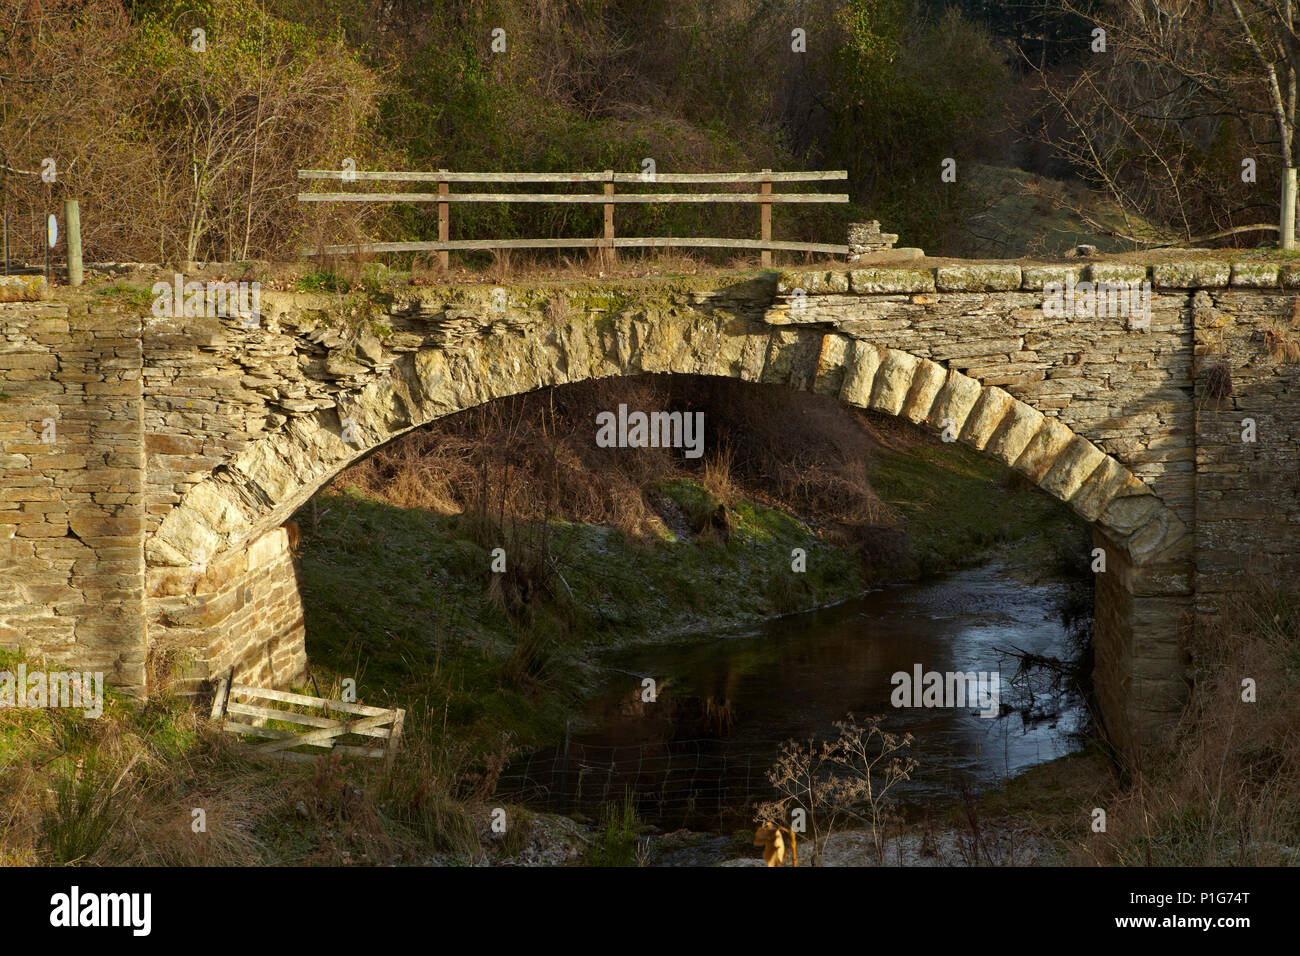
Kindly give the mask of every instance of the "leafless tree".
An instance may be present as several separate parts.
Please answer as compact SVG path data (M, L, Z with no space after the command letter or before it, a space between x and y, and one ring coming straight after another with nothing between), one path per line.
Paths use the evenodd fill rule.
M1294 247L1296 96L1300 46L1292 0L1114 0L1099 13L1081 8L1074 0L1053 0L1060 8L1094 23L1094 34L1079 39L1093 51L1076 70L1062 75L1039 70L1049 107L1040 135L1107 192L1128 218L1120 237L1138 244L1205 241L1253 231L1279 232L1283 248ZM1254 199L1253 182L1240 175L1245 158L1273 168L1280 194L1276 224L1258 221L1258 213L1271 205Z
M368 129L384 86L374 71L363 66L347 48L233 0L213 0L204 14L184 13L174 22L131 17L117 0L87 5L73 0L0 0L0 203L19 223L38 220L66 195L81 199L83 246L89 258L178 260L262 257L291 255L310 215L295 202L299 167L382 161ZM190 46L190 29L205 26L209 43L201 53ZM51 184L39 176L45 157L54 159L58 178ZM341 223L354 211L326 212Z
M810 741L805 745L792 739L783 746L779 760L766 774L780 797L757 805L755 820L761 824L789 821L792 810L802 810L813 844L814 866L821 857L828 837L850 819L868 826L879 861L884 862L885 830L892 813L888 794L899 782L909 779L918 762L904 753L913 740L911 734L897 735L883 730L881 717L866 718L860 722L851 713L846 720L834 723L838 735L834 740Z

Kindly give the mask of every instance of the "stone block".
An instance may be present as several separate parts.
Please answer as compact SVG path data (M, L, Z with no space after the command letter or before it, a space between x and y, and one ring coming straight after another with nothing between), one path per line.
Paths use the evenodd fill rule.
M891 415L899 415L911 388L913 377L920 365L921 359L908 353L890 349L886 353L876 374L869 402L869 408Z
M1009 264L943 266L935 270L936 290L941 291L950 291L985 292L1019 290L1021 283L1021 266Z

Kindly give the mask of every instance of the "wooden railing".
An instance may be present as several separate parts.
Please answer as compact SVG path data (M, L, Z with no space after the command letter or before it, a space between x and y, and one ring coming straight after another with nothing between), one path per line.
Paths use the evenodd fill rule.
M848 203L847 194L799 193L772 193L773 183L814 182L847 179L846 170L779 172L766 169L752 173L617 173L613 171L565 173L404 172L321 170L298 170L301 179L429 183L437 185L437 192L384 193L380 192L339 192L299 193L300 202L437 202L439 238L436 242L372 242L305 248L304 254L346 254L356 251L385 252L437 251L443 268L448 267L450 250L574 248L599 248L605 258L619 248L671 247L700 247L760 249L762 266L770 266L772 250L849 254L848 245L772 240L771 211L774 204ZM604 232L600 238L450 240L450 205L469 202L514 203L598 204L604 206ZM633 203L752 203L760 205L760 238L754 239L703 237L615 237L614 212L616 205ZM451 183L559 184L564 183L602 184L601 193L538 193L450 192ZM759 192L711 193L680 193L614 192L617 184L634 185L685 184L756 184Z

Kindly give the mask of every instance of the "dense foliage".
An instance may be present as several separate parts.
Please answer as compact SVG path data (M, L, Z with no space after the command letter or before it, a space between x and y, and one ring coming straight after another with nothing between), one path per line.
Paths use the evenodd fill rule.
M846 219L878 218L907 243L954 255L979 251L980 213L1002 199L985 167L1006 167L1084 182L1155 230L1143 234L1132 220L1121 233L1183 236L1275 217L1278 168L1288 159L1268 107L1270 68L1285 88L1293 71L1277 53L1288 39L1265 0L1245 0L1241 24L1224 5L1176 3L1167 8L1137 0L456 0L433 4L407 0L118 0L0 0L0 202L11 217L19 255L37 254L40 222L66 196L82 200L85 254L91 259L206 260L293 258L300 243L323 237L436 238L436 207L421 203L371 210L295 203L303 167L485 171L640 170L649 158L661 172L845 167L852 206L777 207L777 237L841 242ZM471 204L454 208L456 238L598 235L600 206ZM755 235L758 211L747 205L648 204L618 207L619 234ZM1246 154L1258 160L1258 186L1236 175ZM1028 237L997 246L1001 255L1035 248ZM1095 50L1094 24L1108 24L1111 45ZM1099 235L1108 231L1080 206L1076 218ZM956 182L940 179L944 160L955 161ZM54 182L40 177L47 159L58 169ZM1252 55L1246 26L1262 49Z

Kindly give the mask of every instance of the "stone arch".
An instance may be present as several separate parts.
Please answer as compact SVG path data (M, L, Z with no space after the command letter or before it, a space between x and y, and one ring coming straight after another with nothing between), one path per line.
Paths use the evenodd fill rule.
M533 313L500 320L474 315L457 328L438 327L411 351L384 351L367 381L338 393L334 406L295 416L249 444L188 490L145 541L151 647L189 647L194 680L232 668L279 682L301 665L301 607L275 603L295 587L280 525L330 479L367 453L412 429L485 402L549 386L649 372L712 375L813 391L943 432L1015 469L1091 523L1097 544L1107 550L1108 572L1098 583L1098 682L1103 685L1103 714L1117 737L1148 736L1144 727L1164 726L1182 698L1177 619L1190 600L1191 537L1179 517L1121 462L1061 422L1006 392L941 364L822 325L775 326L736 309L706 309L578 317L554 324Z

